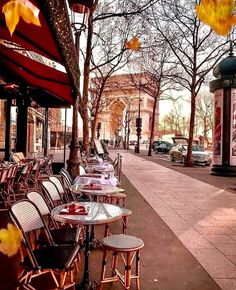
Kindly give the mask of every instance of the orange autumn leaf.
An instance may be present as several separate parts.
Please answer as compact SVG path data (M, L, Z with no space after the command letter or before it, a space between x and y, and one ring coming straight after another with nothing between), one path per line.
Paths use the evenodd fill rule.
M39 19L39 9L35 6L28 0L12 0L10 1L9 1L3 6L2 11L5 15L6 24L11 35L13 34L16 27L20 19L21 16L25 22L29 24L33 24L39 26L41 26Z
M201 21L206 24L210 26L214 32L218 34L223 36L227 36L229 33L232 27L236 22L236 16L233 15L234 7L234 0L201 0L200 4L196 6L196 12L199 19Z
M132 37L130 41L127 41L126 39L125 44L125 48L130 49L136 51L138 51L140 49L141 45L137 37Z
M18 229L17 227L11 224L7 224L7 229L4 228L0 229L0 252L10 257L17 253L20 247L21 242L22 238L22 234Z

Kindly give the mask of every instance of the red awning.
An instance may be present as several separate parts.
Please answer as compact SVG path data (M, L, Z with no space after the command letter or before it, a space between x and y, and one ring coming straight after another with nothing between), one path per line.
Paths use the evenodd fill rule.
M45 65L38 62L2 45L0 45L0 59L1 73L5 71L8 81L12 78L16 82L19 84L23 83L29 86L33 89L42 89L47 93L56 97L62 100L66 104L73 104L74 100L72 96L72 92L69 80L67 74Z
M39 17L41 25L41 27L24 22L21 18L17 26L15 31L12 36L10 34L5 24L5 16L2 11L3 6L8 0L1 0L0 7L0 38L19 44L28 50L31 50L56 61L62 63L62 59L56 43L52 32L49 27L44 15L43 14L43 6L45 1L35 0L31 0L32 3L40 9Z

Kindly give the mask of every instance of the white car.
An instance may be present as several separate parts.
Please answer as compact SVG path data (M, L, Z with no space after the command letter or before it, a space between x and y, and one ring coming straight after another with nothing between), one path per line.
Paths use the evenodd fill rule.
M193 162L195 163L209 165L212 163L212 159L211 154L206 151L204 151L201 147L197 145L193 145L192 148L192 154ZM171 161L180 161L183 163L187 162L186 161L187 153L187 145L185 144L177 144L171 148L170 153L169 151Z

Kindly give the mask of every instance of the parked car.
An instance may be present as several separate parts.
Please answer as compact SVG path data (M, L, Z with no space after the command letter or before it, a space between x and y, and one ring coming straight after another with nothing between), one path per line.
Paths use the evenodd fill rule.
M154 151L157 155L158 153L162 153L166 154L170 152L169 151L173 146L174 145L169 142L165 141L160 141L160 143L156 146L154 147Z
M212 163L212 159L210 154L206 151L204 151L201 147L197 145L193 145L192 150L192 154L193 162L195 163L209 165ZM183 163L187 162L186 161L187 151L187 146L189 145L183 144L176 144L178 145L174 145L169 152L171 161L180 161Z
M161 143L161 140L154 140L156 141L152 141L152 149L155 150L153 149Z

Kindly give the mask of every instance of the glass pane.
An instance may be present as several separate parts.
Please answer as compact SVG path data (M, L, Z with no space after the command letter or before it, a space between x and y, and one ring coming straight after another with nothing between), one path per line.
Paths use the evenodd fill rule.
M32 107L28 108L28 117L27 138L27 155L30 156L42 156L43 154L44 131L45 110L44 108L35 108Z
M16 146L16 120L17 110L16 106L12 106L11 109L11 119L10 136L11 139L10 144L10 148L12 152L13 150L13 152L17 149L15 148Z
M70 125L71 121L71 110L69 109L56 109L54 108L49 110L49 123L48 127L49 137L49 153L52 153L54 156L54 163L64 163L64 158L66 161L69 157L69 146L71 139L72 126Z

